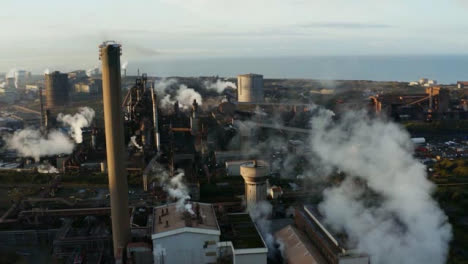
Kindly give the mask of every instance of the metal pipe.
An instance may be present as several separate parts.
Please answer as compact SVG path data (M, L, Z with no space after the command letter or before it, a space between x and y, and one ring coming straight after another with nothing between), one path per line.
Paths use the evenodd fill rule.
M151 95L153 108L153 124L154 128L155 144L156 148L159 153L160 150L160 137L158 123L157 101L156 96L154 90L154 83L152 83L151 91Z
M125 167L125 158L123 118L121 108L121 71L120 65L121 45L110 42L104 42L100 47L100 58L102 62L102 71L103 93L104 111L106 142L107 163L109 184L113 240L114 256L117 256L119 251L125 249L130 237L130 230L128 206L128 196L127 173Z

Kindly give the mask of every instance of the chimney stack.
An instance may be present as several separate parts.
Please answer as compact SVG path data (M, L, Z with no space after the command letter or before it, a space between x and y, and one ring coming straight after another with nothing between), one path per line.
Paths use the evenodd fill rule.
M130 229L128 205L128 192L127 177L125 167L125 157L123 119L121 108L121 68L120 63L121 49L121 45L114 42L104 42L100 47L100 59L102 62L102 71L103 93L104 111L106 142L107 163L109 182L110 197L113 240L114 256L119 252L119 249L126 248L128 242L130 238Z

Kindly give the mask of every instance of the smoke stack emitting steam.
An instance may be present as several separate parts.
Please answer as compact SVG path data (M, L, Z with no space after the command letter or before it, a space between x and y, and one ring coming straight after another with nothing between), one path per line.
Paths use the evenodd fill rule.
M446 216L431 196L435 186L427 179L426 168L413 157L414 147L407 132L396 124L368 117L364 112L349 112L335 121L333 112L312 105L310 110L313 116L310 122L312 131L307 144L307 151L299 151L308 155L308 164L304 169L303 175L307 181L322 182L329 181L336 171L342 172L347 176L339 185L327 188L323 193L323 201L319 204L318 209L324 217L324 221L332 230L347 234L352 245L356 246L357 251L369 254L372 263L382 264L397 263L421 263L440 264L445 263L452 234L451 227ZM287 147L288 141L281 138L273 137L264 143L257 144L252 152L258 155L265 155L281 145ZM287 174L292 174L296 165L291 159L298 160L300 156L295 153L289 153L279 168ZM250 213L259 226L268 226L263 213L268 206L261 203L259 212ZM259 227L267 243L271 237L268 228Z
M61 122L71 127L70 135L71 134L77 144L82 143L83 139L82 134L82 128L90 126L92 122L95 115L95 111L88 107L79 107L79 112L74 115L65 115L61 113L57 116L57 121Z
M330 172L334 168L346 173L347 177L342 183L324 191L324 199L318 207L327 222L334 230L346 232L352 241L356 242L358 251L369 253L372 263L429 263L438 264L445 263L448 251L448 244L452 237L451 228L446 216L431 196L434 186L427 178L425 166L419 163L412 155L413 147L409 135L397 125L379 120L371 119L362 112L349 112L337 122L333 122L331 111L320 109L318 115L311 120L313 132L310 138L310 148L318 158L315 162L325 170ZM362 195L370 190L380 196L381 202L374 201L370 204ZM364 181L366 185L357 183L353 179Z
M75 144L68 135L58 130L52 130L45 135L35 129L28 128L16 131L13 135L5 137L6 144L8 149L14 150L22 157L31 157L35 159L35 161L39 161L41 157L63 154L72 154ZM77 144L82 142L82 128L89 126L94 118L94 110L87 107L81 107L80 112L73 115L64 115L59 113L57 120L71 127L71 135Z
M50 131L47 136L43 135L39 130L26 128L15 132L12 136L5 137L7 149L14 150L22 157L31 157L35 159L35 161L39 161L41 157L62 154L68 154L72 153L75 145L73 141L67 135L62 132L54 130Z
M125 167L125 156L126 154L124 145L123 118L121 110L121 69L120 65L121 45L110 42L104 42L100 47L100 58L102 62L103 98L104 106L105 127L106 141L106 147L111 207L112 228L113 238L114 256L119 255L119 250L125 248L130 238L130 228L128 206L128 192L127 177Z
M151 168L150 172L158 181L160 185L166 191L170 198L176 201L176 209L179 211L186 211L193 215L196 213L192 210L192 205L186 202L191 198L189 194L189 190L183 180L185 175L182 169L176 169L175 174L172 178L168 171L159 164L155 163Z
M155 89L161 99L161 107L168 109L173 107L176 101L182 109L190 109L192 104L195 99L199 105L203 105L203 99L200 93L194 89L189 87L185 84L179 84L178 79L174 78L170 78L168 79L163 79L156 83ZM231 88L236 89L236 85L232 82L217 79L216 82L210 81L206 81L202 82L202 89L211 90L215 91L220 94L227 88Z

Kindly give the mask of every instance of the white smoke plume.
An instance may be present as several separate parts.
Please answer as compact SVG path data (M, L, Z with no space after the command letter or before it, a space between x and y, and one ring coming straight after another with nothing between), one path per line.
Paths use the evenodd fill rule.
M217 79L216 82L208 81L204 81L204 86L208 89L217 91L218 93L222 93L226 88L230 88L237 89L237 88L236 84L232 82L226 81L219 79Z
M268 252L269 256L273 256L277 248L275 244L278 243L272 232L270 217L272 213L272 205L267 201L261 201L254 206L250 208L249 213L252 219L255 223L261 234L268 248Z
M322 109L319 115L311 119L313 132L310 138L310 147L317 158L316 162L324 166L334 168L347 174L345 180L337 186L324 190L324 201L318 207L328 224L336 231L344 231L355 244L357 250L370 254L371 263L385 264L390 263L417 263L440 264L445 263L448 251L448 244L452 237L451 228L446 216L431 197L434 186L426 177L425 167L412 156L413 145L407 132L395 124L369 118L363 113L350 112L336 122L332 120L333 113ZM365 196L371 192L379 197L370 200Z
M166 169L156 162L155 162L151 168L150 173L155 177L156 177L162 187L167 193L169 197L176 200L176 206L177 210L182 211L186 211L193 215L194 213L193 209L191 204L186 203L190 198L189 191L187 187L183 181L185 175L183 171L179 169L175 172L175 176L171 178L169 173Z
M46 68L43 73L46 74L50 74L50 72L51 72L49 68Z
M65 125L68 125L71 129L70 133L77 144L82 143L83 139L82 134L82 128L90 126L95 115L95 111L88 107L79 107L79 112L73 115L68 115L70 114L65 115L61 113L58 115L57 120Z
M74 148L74 143L66 134L54 130L49 132L47 136L42 135L39 130L31 129L25 129L14 132L14 134L5 138L7 149L14 150L22 157L31 157L38 161L44 156L49 156L61 154L71 154Z
M164 96L164 97L161 101L161 106L164 108L169 108L173 105L174 105L176 101L178 102L180 107L184 109L189 109L191 106L194 100L196 100L198 104L198 105L202 105L202 98L200 94L193 89L189 88L185 85L181 84L176 91L175 96L172 96L168 94Z
M133 145L135 147L140 150L142 149L142 145L141 147L136 141L136 136L131 136L133 137L130 137L129 147Z
M178 170L177 172L176 170L176 175L170 179L168 184L165 186L166 191L168 192L169 196L177 200L176 208L181 211L184 210L188 211L189 213L193 215L194 213L190 204L186 204L186 201L190 199L190 197L187 186L183 183L184 172L180 170Z
M181 84L177 92L176 99L183 108L186 109L190 108L194 100L196 100L197 101L198 105L202 105L202 98L200 94L193 89L191 88L186 87L188 86Z
M18 72L21 70L14 68L12 69L10 69L8 73L4 76L7 78L15 78L15 88L18 88Z
M99 75L100 71L99 67L97 66L93 67L95 68L89 69L87 70L86 73L88 77L93 77L91 76Z
M123 70L127 69L128 65L128 61L125 61L122 65L121 67L122 69Z
M171 78L168 79L164 78L157 82L155 82L155 91L160 95L164 95L162 94L166 93L166 89L167 89L178 82L177 79Z
M59 173L58 169L53 166L49 164L42 164L37 167L37 171L42 174Z
M16 76L16 72L19 70L15 68L11 69L10 69L8 73L6 73L5 77L8 78L14 78Z

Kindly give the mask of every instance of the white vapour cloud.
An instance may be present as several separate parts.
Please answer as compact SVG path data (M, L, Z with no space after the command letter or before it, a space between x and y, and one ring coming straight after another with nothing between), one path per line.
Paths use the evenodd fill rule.
M15 132L13 135L5 138L7 149L14 150L22 157L31 157L38 161L39 161L40 157L62 154L71 154L74 148L74 143L67 135L61 132L53 130L49 132L47 136L42 135L39 130L28 129L24 129Z
M8 73L6 73L5 77L8 78L14 78L16 74L17 71L19 71L15 68L11 69L10 69Z
M178 82L177 79L171 78L168 79L164 78L157 82L155 82L155 91L159 94L161 95L165 93L167 88L168 88L177 83Z
M189 108L192 104L195 99L199 105L202 105L202 98L200 94L193 89L192 88L188 88L186 85L182 84L179 88L177 92L176 99L179 103L185 109Z
M65 115L61 113L58 115L57 120L65 125L69 125L71 129L70 133L77 144L82 143L83 140L82 135L82 128L90 126L95 115L95 111L88 107L79 107L79 112L73 115L68 115L70 114Z
M190 214L194 214L191 204L187 204L186 201L190 199L189 190L183 180L185 175L183 171L179 169L175 172L175 176L171 178L169 172L156 162L153 165L150 172L157 179L159 183L167 193L171 199L176 200L176 206L177 210L182 211L186 211L190 213Z
M143 147L139 145L136 141L136 136L131 136L133 137L130 137L129 147L133 145L135 147L140 150L143 148Z
M189 109L191 106L194 100L196 100L199 105L202 105L202 96L192 88L188 88L185 84L181 84L177 89L174 96L167 94L162 98L160 103L163 108L168 108L175 104L176 100L178 102L180 107L184 109Z
M356 245L358 250L369 254L373 263L385 264L390 263L419 263L438 264L445 263L452 234L450 225L447 221L447 217L438 206L431 196L434 186L426 177L425 167L412 156L413 145L407 132L395 124L369 118L363 113L349 113L336 122L332 120L333 112L322 110L318 116L312 118L311 123L313 131L310 138L310 147L317 158L316 162L328 166L333 167L345 173L347 178L339 185L325 190L323 202L319 205L319 209L324 216L327 224L337 231L344 231ZM372 201L362 197L370 191L377 194L381 197Z
M194 100L197 100L198 105L202 105L202 96L192 88L187 87L185 84L181 84L177 87L173 87L178 83L177 79L172 78L170 79L163 79L155 83L155 90L158 94L160 96L164 95L160 101L162 108L171 108L177 100L180 107L184 109L190 108ZM170 94L167 92L172 91Z
M237 89L237 85L232 82L226 81L219 79L218 78L216 82L206 81L203 83L206 88L210 90L214 90L218 92L218 93L222 93L225 89L230 87L231 88Z
M127 69L128 65L128 61L125 61L122 65L121 67L122 69L123 70Z
M53 166L49 164L42 164L37 167L37 171L42 174L57 173L59 173L58 169Z
M186 204L186 201L190 199L190 197L189 192L187 187L183 182L184 172L180 170L178 170L175 176L171 178L165 188L169 195L171 197L177 200L176 208L179 210L185 210L189 212L190 214L194 214L192 207L190 204Z
M98 66L93 67L95 68L89 69L87 70L86 73L88 77L90 77L94 75L98 75L100 72L100 70Z
M260 201L254 206L250 208L249 213L252 219L255 223L261 234L268 248L268 254L272 257L277 249L275 244L279 242L281 247L281 242L277 241L272 232L270 217L272 213L272 205L267 201ZM280 246L279 250L283 253ZM284 250L284 244L283 247Z

